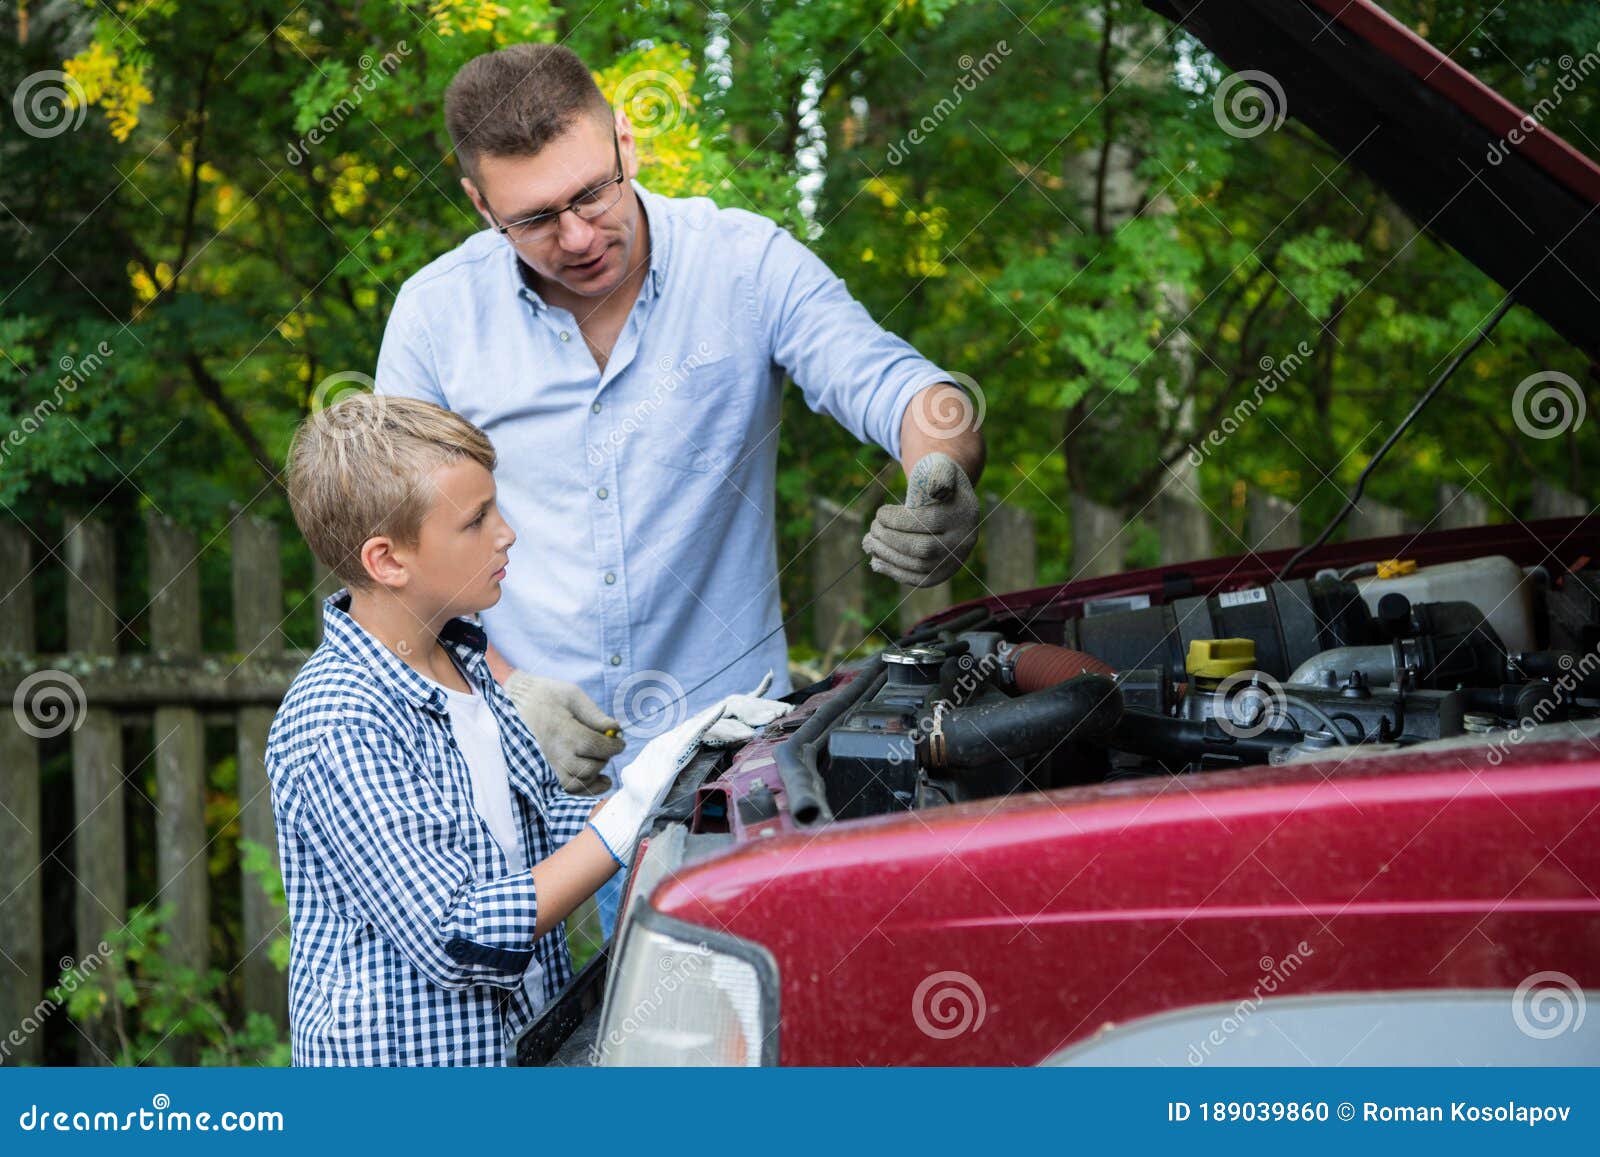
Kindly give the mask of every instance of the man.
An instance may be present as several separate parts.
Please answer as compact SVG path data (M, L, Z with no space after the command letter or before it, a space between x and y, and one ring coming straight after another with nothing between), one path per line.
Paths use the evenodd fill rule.
M502 601L482 614L491 665L569 790L602 790L605 760L618 772L645 741L721 697L774 675L774 698L790 690L779 598L774 495L780 388L787 373L812 407L896 456L908 474L908 504L880 507L863 544L875 569L909 585L934 585L958 570L976 540L978 505L973 489L986 453L966 398L943 371L876 325L823 263L777 225L753 213L653 194L638 183L634 133L624 113L611 111L580 58L561 46L519 45L470 60L448 86L445 112L467 195L488 227L405 282L391 313L377 368L378 392L420 398L456 411L491 435L500 453L500 505L526 547L524 564L508 568ZM524 667L554 673L578 685L527 676Z

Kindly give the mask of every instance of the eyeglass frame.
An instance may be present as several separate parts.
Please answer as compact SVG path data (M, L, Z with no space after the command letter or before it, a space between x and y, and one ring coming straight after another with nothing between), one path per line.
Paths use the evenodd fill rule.
M620 188L627 180L620 152L620 140L614 127L613 132L614 153L617 167L617 175L603 183L586 190L564 206L502 224L480 189L479 194L496 230L514 244L524 244L548 239L555 231L519 240L511 235L510 230L535 224L549 223L558 226L561 215L571 212L582 221L596 220L601 215L615 207L620 198ZM579 201L584 197L593 197L612 186L618 186L617 198L600 209L595 218L586 218L578 210Z

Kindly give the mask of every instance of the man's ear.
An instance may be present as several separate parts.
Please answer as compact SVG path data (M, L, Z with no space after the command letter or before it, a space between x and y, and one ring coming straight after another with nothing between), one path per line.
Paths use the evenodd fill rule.
M619 108L614 113L614 121L624 173L628 180L636 178L639 169L635 138L629 118L623 109Z
M460 180L461 186L468 196L484 223L489 227L493 227L493 221L486 204L471 178L464 176Z

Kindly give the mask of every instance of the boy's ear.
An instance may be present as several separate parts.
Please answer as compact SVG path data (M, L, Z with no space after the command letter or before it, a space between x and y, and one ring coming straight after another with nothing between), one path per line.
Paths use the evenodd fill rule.
M409 573L404 564L395 556L393 540L384 536L376 536L367 540L362 546L359 557L364 569L372 581L382 587L397 590L402 588L408 583Z

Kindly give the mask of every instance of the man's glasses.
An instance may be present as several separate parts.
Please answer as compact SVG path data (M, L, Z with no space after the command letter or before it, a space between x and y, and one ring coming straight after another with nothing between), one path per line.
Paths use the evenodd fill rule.
M561 214L571 212L584 221L593 221L616 206L620 199L625 176L620 155L620 145L614 130L614 149L618 175L602 184L586 190L563 207L502 224L490 208L490 216L497 231L506 236L514 243L526 244L546 239L555 234Z

